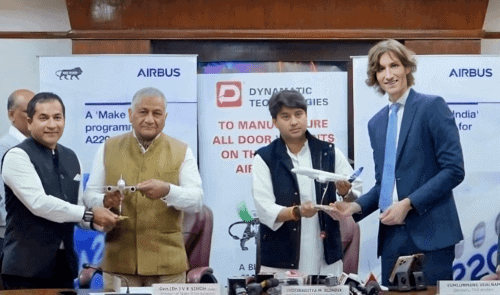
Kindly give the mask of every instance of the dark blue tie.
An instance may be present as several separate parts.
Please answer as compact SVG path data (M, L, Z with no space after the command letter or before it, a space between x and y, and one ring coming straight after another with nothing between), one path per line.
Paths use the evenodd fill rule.
M385 152L383 172L380 195L379 202L379 207L382 213L383 212L392 205L392 197L394 188L395 178L395 167L397 144L396 146L397 134L397 112L400 106L397 102L391 105L387 130L386 139Z

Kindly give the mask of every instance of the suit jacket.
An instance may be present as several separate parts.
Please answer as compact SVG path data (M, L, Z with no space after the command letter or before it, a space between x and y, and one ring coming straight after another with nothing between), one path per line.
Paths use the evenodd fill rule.
M423 251L433 251L454 245L463 239L458 215L452 191L464 178L464 164L458 129L453 114L442 97L420 94L411 89L405 105L400 131L396 157L395 175L398 199L410 198L413 208L408 214L405 220L405 227L416 246ZM389 107L385 106L368 123L369 134L374 158L376 183L374 187L357 201L362 209L362 214L355 219L361 219L378 209L379 198L384 164L385 146ZM380 257L381 245L384 242L379 230L378 254Z

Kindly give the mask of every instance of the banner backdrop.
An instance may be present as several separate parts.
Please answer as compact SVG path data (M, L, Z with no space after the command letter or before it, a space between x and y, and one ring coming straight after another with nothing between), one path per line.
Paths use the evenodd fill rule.
M416 84L414 88L417 92L438 95L444 98L453 112L459 129L465 164L465 180L454 190L454 194L465 239L456 246L456 259L454 263L454 280L475 280L486 274L494 272L496 265L496 254L500 222L498 199L500 181L500 140L500 101L498 97L500 81L500 57L466 56L417 56ZM375 183L373 156L368 134L367 124L370 118L380 109L388 104L387 94L383 97L365 84L367 65L367 57L353 57L354 89L355 167L365 166L363 191L368 191ZM360 273L364 278L371 270L380 275L380 264L376 257L376 251L379 213L375 212L360 223L361 227L361 239Z
M152 56L128 55L107 56L40 57L40 91L54 92L62 98L66 108L66 121L65 130L60 143L74 150L80 158L85 183L88 177L97 147L109 137L127 132L132 130L128 115L128 108L135 92L144 87L156 87L164 93L168 102L167 109L168 114L164 131L165 133L188 143L196 156L197 152L197 78L196 74L197 60L196 55L156 55ZM97 235L91 231L77 230L75 237L81 263L99 264L102 258L104 243L103 235ZM117 169L127 169L127 167L117 167Z
M210 264L216 272L216 276L222 284L227 284L227 276L252 275L255 271L256 246L255 236L258 230L251 188L251 170L252 160L255 150L268 144L279 136L279 131L273 126L268 107L268 100L274 92L284 89L294 89L302 93L308 102L308 124L310 132L320 139L335 143L347 157L347 72L316 72L309 73L208 74L198 75L199 107L200 169L204 187L205 201L214 212L214 231Z

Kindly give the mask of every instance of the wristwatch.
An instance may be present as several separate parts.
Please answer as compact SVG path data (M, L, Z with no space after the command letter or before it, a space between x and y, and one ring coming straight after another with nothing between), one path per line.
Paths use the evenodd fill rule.
M88 208L90 209L86 209L85 213L84 211L83 221L86 222L92 222L94 217L94 212L93 214L92 208Z

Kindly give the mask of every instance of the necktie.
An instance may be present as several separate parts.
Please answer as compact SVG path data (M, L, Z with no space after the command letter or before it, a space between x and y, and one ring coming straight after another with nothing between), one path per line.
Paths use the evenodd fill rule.
M385 153L384 162L383 172L380 195L379 202L379 207L382 213L383 212L392 205L392 197L394 188L395 176L395 170L396 152L397 148L396 144L397 134L397 112L400 105L396 103L391 105L386 137Z

